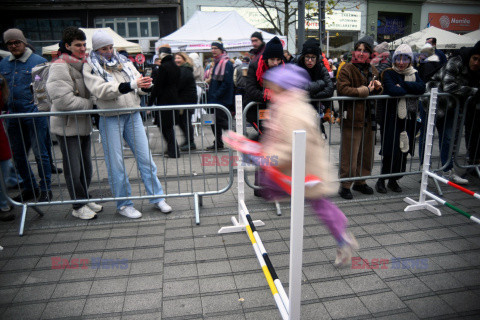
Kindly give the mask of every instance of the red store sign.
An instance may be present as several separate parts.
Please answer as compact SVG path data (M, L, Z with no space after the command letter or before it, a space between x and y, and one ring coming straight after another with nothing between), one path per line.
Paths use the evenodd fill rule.
M429 20L430 26L434 26L445 30L452 31L474 31L479 29L480 23L480 14L460 14L438 13L429 13Z

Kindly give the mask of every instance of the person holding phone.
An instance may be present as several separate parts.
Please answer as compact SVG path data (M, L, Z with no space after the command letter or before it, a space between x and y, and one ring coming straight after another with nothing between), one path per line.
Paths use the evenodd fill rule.
M159 197L150 199L155 208L164 213L170 213L173 209L164 201L162 186L157 176L157 168L149 148L146 134L139 111L130 112L100 114L99 126L111 190L115 198L127 197L131 196L131 188L123 157L123 138L127 143L135 156L138 169L148 195L154 195ZM113 38L103 30L97 30L92 37L92 50L89 55L87 61L83 68L83 74L86 86L90 92L97 100L98 109L117 109L140 108L140 95L144 95L152 86L152 79L141 75L129 60L116 52L113 48ZM143 214L135 209L131 200L117 200L117 207L118 213L128 218L140 218Z

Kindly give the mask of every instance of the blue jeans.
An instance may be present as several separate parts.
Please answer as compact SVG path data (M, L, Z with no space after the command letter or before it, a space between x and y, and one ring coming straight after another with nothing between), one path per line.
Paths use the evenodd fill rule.
M35 157L40 178L40 189L43 191L51 190L51 166L46 144L47 142L48 125L46 117L33 117L31 118L26 118L10 119L8 123L8 133L15 163L18 171L24 182L24 189L28 190L37 189L38 186L28 161L28 155L31 148Z
M0 161L0 169L2 172L2 174L3 176L5 182L7 178L9 174L10 165L9 167L10 160L2 160L4 161ZM7 207L8 203L6 197L6 196L3 192L1 187L0 190L0 208L2 208ZM5 183L5 191L7 188L7 184Z
M140 174L148 195L163 195L163 189L157 175L157 169L149 149L148 141L141 118L140 113L137 112L132 114L125 114L117 116L104 117L100 116L99 126L108 174L109 182L112 192L115 197L126 197L131 196L131 188L125 166L123 155L123 144L122 137L127 142L135 157ZM117 205L118 210L124 206L133 206L132 200L118 200ZM150 203L162 202L163 198L150 199Z
M452 111L446 112L445 117L436 119L435 125L437 129L439 138L440 158L443 167L448 161L449 163L444 170L445 172L451 170L453 167L453 161L449 152L450 150L451 143L453 143L453 126L455 113L453 109Z
M442 167L450 160L449 153L450 145L452 140L453 130L453 126L455 113L454 110L446 112L445 117L435 119L435 126L438 132L439 140L440 156ZM421 132L419 140L419 148L420 164L423 164L424 154L424 146L426 137L425 136L427 128L427 123L428 119L427 114L424 110L422 105L420 101L420 117L422 120L422 125L420 131ZM453 167L453 159L447 166L444 170L445 172L451 170Z

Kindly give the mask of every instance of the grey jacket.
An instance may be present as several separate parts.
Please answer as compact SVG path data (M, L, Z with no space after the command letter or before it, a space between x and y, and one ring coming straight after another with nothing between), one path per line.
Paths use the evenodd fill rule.
M49 96L52 101L52 105L51 112L65 111L90 110L93 106L89 93L84 83L82 72L83 62L64 53L60 58L52 63L50 67L49 74L46 86ZM85 136L90 134L92 130L91 119L90 115L78 115L76 116L54 116L50 117L50 130L53 134L65 136L74 136L76 135ZM74 86L73 79L76 81Z

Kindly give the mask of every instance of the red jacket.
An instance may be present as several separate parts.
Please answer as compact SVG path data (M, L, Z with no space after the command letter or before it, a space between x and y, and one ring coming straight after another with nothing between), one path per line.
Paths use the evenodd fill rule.
M4 161L9 159L12 157L11 150L5 130L3 123L4 123L3 119L0 119L0 161ZM0 112L2 111L4 107L4 103L2 93L0 89Z

